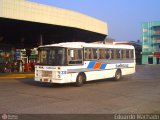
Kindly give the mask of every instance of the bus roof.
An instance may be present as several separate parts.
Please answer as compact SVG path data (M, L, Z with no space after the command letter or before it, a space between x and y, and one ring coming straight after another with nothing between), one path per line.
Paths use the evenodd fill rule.
M46 47L59 47L74 48L80 48L87 47L102 48L119 48L130 49L134 49L134 46L130 45L121 45L123 44L119 45L112 45L102 44L92 43L78 42L65 42L63 43L51 44L49 45L39 46L39 48Z

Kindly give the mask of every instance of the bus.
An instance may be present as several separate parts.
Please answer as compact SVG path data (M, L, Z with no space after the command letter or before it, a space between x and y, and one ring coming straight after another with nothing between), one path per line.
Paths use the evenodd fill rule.
M86 81L97 80L109 78L114 78L115 80L119 80L123 77L122 76L135 73L135 50L133 46L129 45L117 45L97 44L93 43L77 42L68 42L64 43L55 44L40 46L38 49L38 61L36 65L35 66L35 81L43 82L56 83L75 83L75 85L79 87L83 85Z

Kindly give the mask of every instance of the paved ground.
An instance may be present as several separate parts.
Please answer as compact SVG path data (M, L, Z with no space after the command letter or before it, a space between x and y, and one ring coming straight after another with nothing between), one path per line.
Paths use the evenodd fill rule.
M149 65L147 66L141 65L143 66L137 66L137 70L136 74L124 77L124 79L120 81L116 82L113 80L105 80L94 82L90 82L86 84L82 87L75 87L71 84L64 85L52 84L45 84L34 82L32 78L26 79L6 79L0 78L0 113L14 113L12 114L19 113L29 114L31 113L35 114L40 113L46 114L61 113L69 114L73 113L73 114L77 113L84 114L97 114L120 113L160 113L160 66Z

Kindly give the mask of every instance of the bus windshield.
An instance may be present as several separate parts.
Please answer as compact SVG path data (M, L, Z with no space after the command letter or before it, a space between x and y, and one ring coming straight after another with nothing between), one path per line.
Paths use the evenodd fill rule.
M44 48L39 48L38 51L38 64L41 65L57 66L62 66L67 64L66 50L67 52L66 48L56 47L42 47Z

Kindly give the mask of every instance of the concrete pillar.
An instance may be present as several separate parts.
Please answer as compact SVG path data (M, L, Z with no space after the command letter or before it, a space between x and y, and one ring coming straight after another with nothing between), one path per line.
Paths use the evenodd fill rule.
M40 46L44 45L43 44L43 35L41 33L40 38Z

